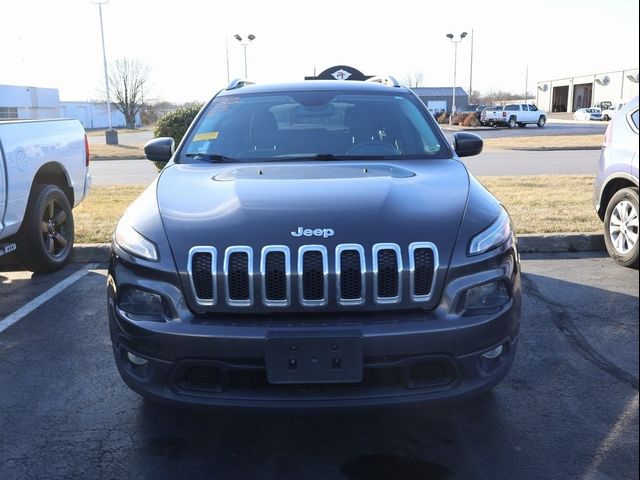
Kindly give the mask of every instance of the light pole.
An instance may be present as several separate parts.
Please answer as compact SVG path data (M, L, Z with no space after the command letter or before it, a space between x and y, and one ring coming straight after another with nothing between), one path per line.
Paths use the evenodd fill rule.
M91 2L98 5L99 9L100 26L101 34L103 58L105 81L107 108L108 124L109 128L105 133L105 139L107 144L118 144L118 140L117 131L113 130L112 126L111 111L109 88L109 83L104 36L101 4L107 4L109 0L91 0Z
M454 35L450 33L446 35L454 45L454 74L453 81L452 106L452 110L451 115L449 121L449 125L452 125L453 114L455 113L456 103L456 85L457 63L457 48L459 43L467 36L467 32L462 32L459 39L457 40L454 39Z
M471 104L471 97L473 94L472 86L473 68L473 59L474 37L474 31L472 28L471 37L471 44L470 65L470 69L469 90L469 95L470 99L469 100Z
M234 37L236 40L240 42L244 49L244 60L245 80L248 76L247 69L247 46L251 42L256 38L255 35L251 34L248 35L247 38L248 41L243 41L243 36L242 38L239 34L235 34Z

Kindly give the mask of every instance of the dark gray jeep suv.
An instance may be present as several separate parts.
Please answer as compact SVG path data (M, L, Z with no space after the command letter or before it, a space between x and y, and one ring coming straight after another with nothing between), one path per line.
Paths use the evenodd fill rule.
M176 150L170 138L153 139L144 149L149 159L169 162L157 179L124 213L114 233L108 280L109 325L116 362L123 380L134 390L149 399L173 403L210 406L331 407L409 403L468 396L490 389L504 378L513 362L518 339L521 302L519 257L508 213L469 173L458 157L481 153L483 140L470 133L457 133L451 147L425 106L412 92L389 77L362 81L309 81L289 84L255 85L235 80L202 109Z

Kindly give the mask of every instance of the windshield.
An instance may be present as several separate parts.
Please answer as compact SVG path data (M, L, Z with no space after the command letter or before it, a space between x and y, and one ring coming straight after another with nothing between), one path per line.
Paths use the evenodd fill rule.
M451 153L437 126L412 95L395 92L389 94L327 91L305 91L227 95L218 96L209 105L182 149L180 161L184 163L201 161L224 162L246 162L304 160L450 158Z

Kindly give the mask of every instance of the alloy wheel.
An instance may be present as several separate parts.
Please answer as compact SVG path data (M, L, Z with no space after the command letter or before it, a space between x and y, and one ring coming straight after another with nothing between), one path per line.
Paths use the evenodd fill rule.
M62 205L55 199L50 199L47 203L44 210L41 222L41 231L44 244L48 255L54 258L58 258L64 255L68 246L71 232L67 228L67 215Z
M619 254L626 254L632 250L637 243L638 239L638 213L631 202L627 200L623 200L616 205L611 214L609 225L609 235L613 246Z

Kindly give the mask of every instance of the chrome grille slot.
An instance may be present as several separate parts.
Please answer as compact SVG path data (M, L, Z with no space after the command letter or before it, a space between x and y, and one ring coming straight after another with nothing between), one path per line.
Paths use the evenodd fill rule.
M402 260L401 251L398 245L389 243L373 245L374 300L378 303L398 303L401 299L402 267Z
M263 303L267 306L288 306L290 302L290 252L288 247L284 246L267 246L262 249L261 258L262 297Z
M338 303L345 305L355 305L364 303L365 299L366 270L364 249L361 245L353 244L343 244L336 248L336 277Z
M300 300L302 305L313 306L322 306L327 304L328 298L328 256L326 247L319 245L309 245L300 247L298 255L298 267L299 287L301 296Z
M224 267L226 294L226 300L229 305L236 306L249 306L253 304L253 252L251 247L229 247L225 252Z
M416 302L430 300L432 293L435 276L439 263L437 249L433 243L425 242L416 242L409 245L410 275L410 281L411 299Z
M215 305L216 301L216 264L217 256L215 247L197 246L190 249L189 253L188 272L192 288L198 304L203 305Z

